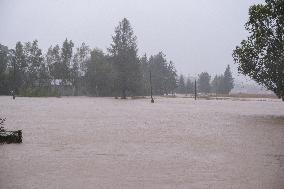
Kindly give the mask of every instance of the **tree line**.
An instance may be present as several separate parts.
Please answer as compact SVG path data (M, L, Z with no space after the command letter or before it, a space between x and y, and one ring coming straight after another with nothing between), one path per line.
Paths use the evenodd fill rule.
M225 69L224 74L216 75L212 80L210 74L206 72L203 72L199 74L197 79L188 77L186 79L184 75L181 74L180 77L179 75L177 93L184 94L193 94L195 89L195 85L194 80L196 80L196 84L197 92L200 93L207 94L211 93L218 94L228 95L234 87L234 79L229 65Z
M76 48L72 40L65 39L62 45L58 45L50 46L45 54L39 47L37 40L24 43L18 41L14 49L9 49L5 46L0 44L0 95L10 95L11 91L17 95L26 96L88 95L93 96L114 96L124 98L128 96L144 96L150 94L150 83L152 86L154 95L174 94L175 92L186 93L194 92L192 82L188 80L184 86L183 76L178 77L174 62L166 60L166 55L161 52L155 55L148 56L145 54L139 58L138 54L137 39L128 19L124 18L117 26L112 37L112 42L106 52L96 48L92 50L85 42ZM208 92L202 83L206 76L203 72L199 77L199 92ZM220 82L224 80L225 76L219 76L211 82L219 82L215 85L220 87ZM152 78L150 82L150 71Z

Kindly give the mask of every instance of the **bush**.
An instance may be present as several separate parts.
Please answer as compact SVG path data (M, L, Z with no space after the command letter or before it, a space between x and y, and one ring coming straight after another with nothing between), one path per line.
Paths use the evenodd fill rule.
M14 143L22 143L22 130L14 131L9 131L5 130L3 126L2 126L6 120L6 118L0 118L0 144L7 143L7 144Z
M22 143L22 131L20 130L18 131L1 131L0 134L0 144L7 143L7 144L14 143Z

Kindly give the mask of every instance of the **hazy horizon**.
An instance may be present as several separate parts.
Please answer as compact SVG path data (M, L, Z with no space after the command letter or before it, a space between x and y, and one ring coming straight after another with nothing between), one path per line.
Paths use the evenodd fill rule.
M167 59L171 60L175 63L178 73L194 76L201 72L206 71L213 75L221 73L225 70L227 63L232 67L235 78L237 76L236 65L233 64L232 51L247 35L243 25L247 22L249 5L264 2L260 0L240 1L229 0L207 1L190 1L182 0L178 2L158 0L154 1L136 1L126 0L116 1L112 0L102 1L91 1L87 0L79 1L56 0L46 1L26 0L22 1L10 0L0 0L0 20L3 26L0 32L0 43L6 45L10 48L14 48L17 41L27 42L37 39L42 50L46 51L49 46L57 44L61 45L65 38L72 39L77 47L84 42L92 48L97 47L105 51L109 47L114 30L120 20L125 17L129 19L131 23L138 40L139 54L143 54L152 55L162 51L167 55Z

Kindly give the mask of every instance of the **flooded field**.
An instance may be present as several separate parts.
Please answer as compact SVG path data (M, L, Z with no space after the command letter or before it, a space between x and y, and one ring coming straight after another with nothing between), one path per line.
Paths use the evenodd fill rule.
M9 97L0 97L0 115L7 118L5 126L8 130L23 129L23 144L0 145L0 189L33 189L37 188L58 189L65 188L69 189L120 188L137 189L141 188L166 189L180 188L189 189L225 188L240 189L284 189L284 103L278 100L260 101L252 99L248 101L232 100L195 100L182 98L157 98L155 104L150 104L149 99L129 100L117 100L110 98L66 97L62 98L18 98L14 101Z

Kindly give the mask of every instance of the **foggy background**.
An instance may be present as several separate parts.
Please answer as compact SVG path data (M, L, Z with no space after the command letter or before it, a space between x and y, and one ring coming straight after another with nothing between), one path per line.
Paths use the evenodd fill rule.
M17 41L27 42L38 38L40 46L45 52L50 45L61 44L67 38L73 40L78 47L82 42L86 42L91 48L98 47L105 51L110 45L115 26L117 26L119 21L125 17L129 19L138 39L139 55L146 53L150 55L163 51L167 56L167 60L172 60L175 64L178 72L187 75L195 76L201 72L206 71L213 75L223 73L227 64L231 64L234 77L238 76L236 67L233 63L232 55L232 51L247 35L243 25L247 22L249 5L264 2L260 0L217 0L213 1L207 0L181 0L177 1L169 0L100 0L82 0L78 1L62 0L0 0L0 20L1 24L0 35L0 43L6 45L10 48L14 48ZM245 77L238 77L238 80L242 79Z

